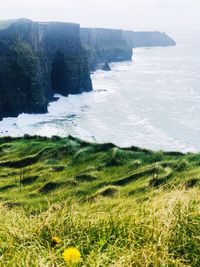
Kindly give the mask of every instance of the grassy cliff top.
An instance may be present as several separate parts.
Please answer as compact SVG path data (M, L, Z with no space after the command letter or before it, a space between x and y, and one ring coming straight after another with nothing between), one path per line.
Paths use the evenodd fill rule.
M13 23L17 21L18 20L0 20L0 30L10 27L12 24Z
M200 199L199 195L200 173L200 154L183 154L175 152L167 153L161 151L155 152L134 147L126 149L122 149L110 144L98 144L88 143L72 137L64 138L55 137L51 138L33 137L27 136L23 138L0 138L0 242L0 266L66 266L62 256L62 251L66 248L72 246L78 248L82 256L82 261L77 266L200 266L200 231ZM58 236L62 241L55 246L52 245L52 236Z

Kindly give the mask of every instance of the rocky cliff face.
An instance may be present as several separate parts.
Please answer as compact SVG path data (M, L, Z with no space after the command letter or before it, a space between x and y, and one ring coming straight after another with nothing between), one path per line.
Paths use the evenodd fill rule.
M90 77L87 54L86 50L82 47L80 39L80 29L78 24L55 23L43 24L45 23L39 25L39 41L40 45L43 49L44 60L45 60L47 67L49 78L51 85L51 89L55 92L59 93L66 96L70 94L76 94L81 93L85 91L90 91L92 88Z
M42 113L46 112L49 101L53 98L53 94L56 92L66 96L70 94L77 94L86 91L92 90L92 87L86 50L82 46L80 40L80 29L78 24L56 23L38 23L27 20L19 20L17 21L7 22L0 25L0 62L1 66L0 71L0 119L9 116L15 116L22 112L35 113Z
M165 33L157 32L159 31L151 32L138 32L128 31L124 31L123 34L126 41L128 45L134 48L137 47L144 47L163 46L175 46L176 44L176 42L170 37Z
M103 29L97 28L91 29L93 28L81 28L81 41L83 45L87 50L89 55L90 65L91 69L95 69L98 64L103 64L106 62L127 61L132 59L132 49L127 43L124 38L122 30Z

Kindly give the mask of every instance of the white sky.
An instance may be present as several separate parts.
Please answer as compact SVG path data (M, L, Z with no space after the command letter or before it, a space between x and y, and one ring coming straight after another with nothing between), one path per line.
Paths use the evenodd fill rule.
M0 19L25 18L42 21L58 21L75 22L79 23L83 26L94 27L119 28L137 30L159 30L163 31L172 30L190 30L192 29L199 30L200 26L200 0L0 0Z

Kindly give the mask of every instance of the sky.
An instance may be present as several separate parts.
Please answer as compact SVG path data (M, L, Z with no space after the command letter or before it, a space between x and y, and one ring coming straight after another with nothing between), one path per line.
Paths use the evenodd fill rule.
M133 30L158 30L162 31L173 30L200 30L200 0L1 0L0 19L27 18L38 21L57 21L76 22L81 24L81 26L92 27L119 28Z

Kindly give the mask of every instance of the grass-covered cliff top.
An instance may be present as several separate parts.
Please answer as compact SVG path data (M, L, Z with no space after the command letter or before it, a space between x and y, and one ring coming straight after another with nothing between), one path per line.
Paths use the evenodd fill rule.
M19 22L22 21L20 22L25 21L31 21L31 20L24 18L20 18L22 19L14 19L4 20L0 20L0 30L2 30L10 27L13 23Z
M4 29L11 26L12 23L16 21L14 20L0 20L0 30Z
M200 154L189 154L154 152L133 147L128 149L122 149L110 144L92 144L70 137L62 139L57 137L47 138L27 136L23 138L0 138L0 266L67 266L61 255L66 247L76 247L81 253L82 261L74 266L142 266L200 266L200 197L199 193L200 177ZM56 245L51 244L54 236L59 237L61 242Z

